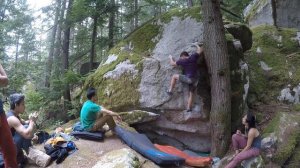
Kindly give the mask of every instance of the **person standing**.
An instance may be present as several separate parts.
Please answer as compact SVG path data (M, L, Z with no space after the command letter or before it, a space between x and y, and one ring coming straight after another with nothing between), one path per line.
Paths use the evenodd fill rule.
M4 159L0 158L1 161L4 160L4 163L1 163L0 164L4 164L5 168L16 168L18 167L17 162L17 155L16 148L14 144L12 135L7 120L3 107L3 103L1 99L0 101L0 134L1 132L0 139L0 145L2 156L3 154L3 158ZM8 78L1 64L0 65L0 86L3 87L8 85Z

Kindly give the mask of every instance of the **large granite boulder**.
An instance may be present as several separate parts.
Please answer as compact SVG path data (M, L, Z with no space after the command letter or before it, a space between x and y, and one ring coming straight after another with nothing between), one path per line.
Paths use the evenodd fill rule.
M300 5L300 1L298 0L255 0L245 9L244 14L246 19L251 27L261 25L271 25L281 27L292 28L296 28L300 29L300 10L299 12Z
M99 100L99 104L116 111L128 111L136 109L141 109L154 112L161 116L157 120L140 124L135 124L136 129L145 133L154 139L166 142L172 142L178 146L198 151L210 151L210 131L209 126L210 98L210 87L208 73L204 58L199 60L199 66L200 74L196 94L194 97L193 112L189 113L185 112L188 96L188 87L180 83L177 83L173 95L169 96L166 92L170 84L171 76L176 73L181 73L180 68L174 68L170 65L168 56L172 55L178 60L179 54L184 50L191 54L197 49L192 45L203 41L203 25L199 7L195 7L188 9L175 9L157 18L150 21L135 31L109 51L108 59L105 63L101 64L95 72L88 77L83 88L82 98L85 99L85 90L89 87L96 87ZM227 32L226 35L231 65L230 64L232 87L232 122L240 121L241 116L244 111L249 85L249 77L247 76L248 66L243 60L243 50L247 50L251 44L251 33L245 26L236 24L233 29L240 35L245 34L244 36L232 35Z

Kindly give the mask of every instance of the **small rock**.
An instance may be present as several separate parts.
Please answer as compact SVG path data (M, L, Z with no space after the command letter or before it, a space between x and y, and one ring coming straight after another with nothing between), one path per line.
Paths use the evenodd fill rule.
M264 71L270 71L273 69L267 65L264 61L260 61L259 64Z
M103 65L106 65L111 63L115 61L116 59L117 61L118 56L113 54L114 55L109 55L106 61Z
M108 153L101 157L100 161L98 161L96 165L93 166L93 168L134 168L139 166L139 161L138 157L131 149L123 148L121 149L112 151Z
M262 53L262 51L260 47L257 47L257 48L256 52L260 54Z
M244 168L260 168L264 167L264 163L263 160L261 156L259 156L257 157L251 158L242 162L241 164L243 167Z

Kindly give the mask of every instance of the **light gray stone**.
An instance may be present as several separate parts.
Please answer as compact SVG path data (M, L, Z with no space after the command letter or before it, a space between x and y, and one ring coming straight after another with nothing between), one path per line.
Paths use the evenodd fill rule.
M299 104L300 88L300 84L293 88L292 88L290 84L286 87L287 88L282 89L279 96L276 98L280 101L288 104Z
M116 66L116 68L112 71L110 71L105 74L104 73L104 78L108 78L117 79L121 77L123 73L132 74L130 75L134 78L138 74L138 70L135 69L135 64L131 64L130 61L131 60L127 60L123 62L122 62Z
M247 7L244 13L245 17L248 18L249 25L252 27L259 25L274 25L274 20L272 14L272 9L271 0L255 0Z
M127 112L122 112L118 114L122 117L122 121L123 121L129 124L139 124L151 121L158 119L158 118L160 115L155 113L139 110L135 110Z
M103 65L106 65L111 63L117 60L118 56L114 54L110 55L109 55L107 59Z
M297 28L300 29L300 10L299 12L300 5L300 1L298 0L279 0L273 1L274 3L272 4L272 0L255 0L244 10L244 14L251 27L265 24L268 25L276 25L279 27Z
M96 165L93 166L93 168L135 168L139 166L139 161L138 157L131 149L123 148L124 149L115 150L108 153L101 157L100 161L98 161Z
M178 82L176 87L174 91L174 96L170 97L166 92L169 88L170 82L172 75L176 73L179 74L181 73L178 68L174 68L170 65L168 56L173 55L175 59L179 59L179 54L183 51L195 52L196 48L192 48L191 45L192 42L198 42L202 41L203 37L203 24L191 18L187 18L183 20L179 18L175 17L170 23L164 25L161 39L157 44L153 52L152 56L144 61L143 66L142 78L139 91L140 89L141 96L140 103L143 108L154 108L152 107L167 109L179 109L183 110L186 109L186 105L188 94L187 87ZM200 101L195 101L195 105L201 106L201 99L199 96Z
M256 157L254 157L246 160L241 163L242 167L245 168L262 168L264 167L264 163L262 157L260 156Z
M264 71L269 71L273 69L267 65L264 61L259 61L259 64Z

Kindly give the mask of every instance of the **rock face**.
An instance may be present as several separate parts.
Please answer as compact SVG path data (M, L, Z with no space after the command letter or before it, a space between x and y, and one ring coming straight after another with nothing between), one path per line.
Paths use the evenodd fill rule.
M135 168L139 166L139 160L137 156L135 155L131 149L123 148L124 149L115 150L108 153L101 157L100 161L98 161L96 165L93 166L93 168Z
M259 26L252 29L253 35L253 46L250 51L245 53L245 59L251 68L250 73L250 83L248 103L252 106L256 102L268 103L281 101L290 104L299 103L299 93L300 73L299 68L300 70L300 49L297 38L297 29L292 29L282 28L279 30L272 26Z
M299 85L293 88L290 86L292 85L288 85L287 88L282 89L280 93L280 97L279 95L278 100L279 100L286 103L291 104L299 104L300 88L300 84L297 84Z
M293 155L298 144L298 140L300 136L300 116L299 114L289 113L277 113L277 115L273 118L271 122L264 130L264 134L266 137L262 142L263 147L264 151L263 153L269 161L272 161L282 166L285 164L290 164L286 161Z
M209 113L210 109L210 88L209 79L204 57L199 58L199 73L198 84L196 93L194 97L193 111L190 113L185 112L188 96L188 86L178 82L171 97L166 92L170 84L171 76L176 73L181 74L181 69L170 66L168 56L172 54L177 61L179 54L184 50L190 53L195 52L196 48L191 44L203 42L203 23L201 22L200 7L191 8L191 9L181 10L173 10L163 15L159 18L152 20L134 32L112 49L109 53L109 61L100 65L96 72L88 77L84 86L83 98L88 87L96 87L99 100L99 104L117 111L129 111L135 109L141 109L154 112L160 115L157 120L139 124L135 124L135 128L140 131L145 133L158 143L163 142L170 144L170 142L180 149L187 148L198 151L210 151ZM243 25L231 24L228 29L233 30L236 34L232 35L228 33L226 35L231 65L230 64L232 87L232 103L232 122L239 121L245 108L245 101L247 96L249 85L249 78L246 73L248 69L247 64L243 61L243 52L251 47L252 40L251 31ZM238 38L242 39L241 41L233 38Z
M284 0L254 0L245 10L244 14L251 27L260 25L264 24L269 25L274 25L279 27L296 28L300 29L300 10L299 12L300 5L300 1L298 0L288 0L290 1Z
M126 122L126 123L131 125L132 124L138 124L147 122L152 121L158 119L160 115L155 113L139 110L132 110L134 111L126 112L122 112L118 114L122 117L122 121Z

